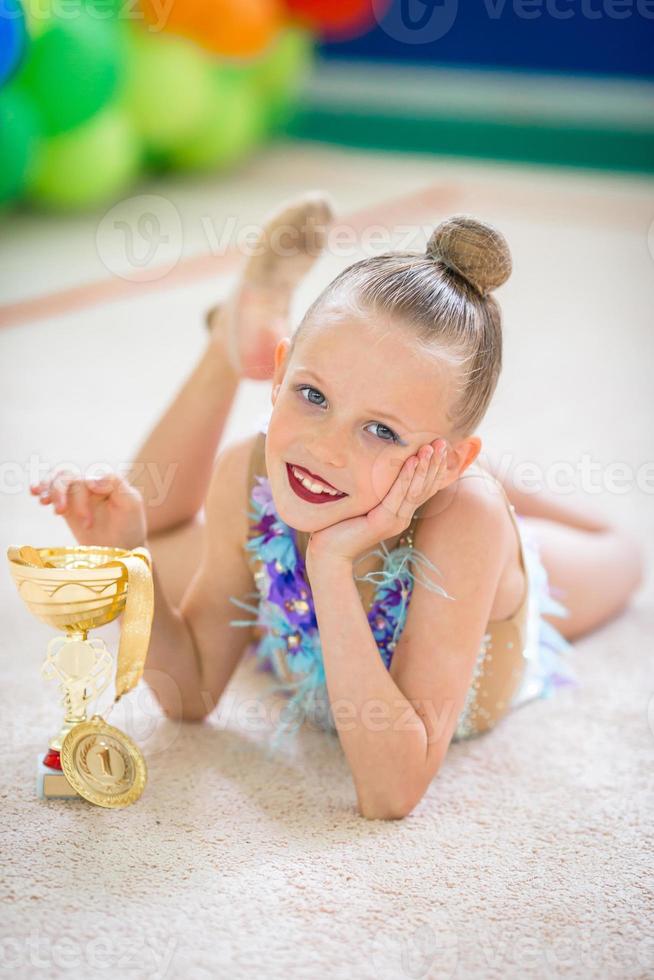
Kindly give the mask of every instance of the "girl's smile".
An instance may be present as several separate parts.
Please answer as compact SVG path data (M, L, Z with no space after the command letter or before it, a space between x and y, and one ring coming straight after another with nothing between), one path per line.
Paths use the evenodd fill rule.
M339 491L330 484L301 467L296 466L287 462L286 467L290 486L299 497L312 503L327 503L341 499L348 495Z

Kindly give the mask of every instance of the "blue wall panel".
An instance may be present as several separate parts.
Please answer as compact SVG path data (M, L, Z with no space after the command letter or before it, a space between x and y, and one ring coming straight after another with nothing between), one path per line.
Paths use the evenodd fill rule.
M654 77L654 0L392 0L390 8L373 30L358 38L323 44L320 50L329 58L364 57L458 65L467 65L597 74Z

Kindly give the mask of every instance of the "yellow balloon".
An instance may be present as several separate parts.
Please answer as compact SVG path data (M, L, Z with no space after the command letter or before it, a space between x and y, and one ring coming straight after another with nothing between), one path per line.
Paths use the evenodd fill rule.
M213 87L213 67L210 58L190 40L163 34L150 34L142 30L132 32L128 46L127 69L127 80L121 101L148 148L156 153L166 152L183 143L193 135L211 113L214 98Z

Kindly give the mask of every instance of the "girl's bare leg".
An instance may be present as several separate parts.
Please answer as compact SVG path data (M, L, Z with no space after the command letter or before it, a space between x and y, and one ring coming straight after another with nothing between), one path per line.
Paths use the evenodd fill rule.
M210 340L199 362L170 405L136 454L126 478L142 492L145 502L149 536L188 523L197 514L205 499L217 450L241 377L263 380L272 376L274 350L279 339L289 334L289 312L293 289L315 261L326 239L326 227L333 216L330 206L324 195L310 192L284 204L263 222L261 232L236 286L226 302L207 313Z
M187 522L197 513L205 498L216 453L240 380L228 361L225 348L215 340L207 346L195 368L137 453L126 478L141 491L145 502L149 535Z
M204 545L205 524L201 514L196 514L192 519L173 528L155 533L148 537L148 547L158 571L160 581L170 604L176 608L180 607L184 595L201 562Z
M594 531L584 530L556 521L532 516L526 519L532 527L539 542L541 557L551 585L557 591L555 595L569 610L570 615L567 619L545 616L567 639L574 640L596 629L622 612L643 581L643 557L639 544L622 528L612 527Z
M556 596L569 609L570 615L567 619L549 616L544 617L569 640L574 640L594 630L615 617L624 610L643 580L644 570L643 552L636 540L626 530L613 525L589 505L588 500L580 494L563 497L547 491L526 494L515 486L512 481L495 471L516 511L531 526L540 545L541 558Z
M290 301L297 284L313 265L326 244L328 228L334 216L330 200L323 192L308 192L282 205L267 218L240 280L224 307L208 311L207 327L214 332L222 319L229 324L238 321L238 329L226 329L229 362L240 375L254 380L266 380L272 377L276 342L288 334Z

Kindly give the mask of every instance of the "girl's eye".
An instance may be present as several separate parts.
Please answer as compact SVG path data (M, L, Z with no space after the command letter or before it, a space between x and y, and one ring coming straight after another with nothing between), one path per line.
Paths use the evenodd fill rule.
M295 389L301 392L308 391L317 393L321 398L325 398L319 390L307 385L302 385ZM314 405L319 404L314 401L309 402ZM303 399L306 401L309 399Z
M377 426L388 433L390 433L390 438L382 438L382 441L395 442L399 442L399 439L396 435L393 430L381 423L371 423L372 425Z
M371 425L376 426L390 434L390 438L380 437L383 441L399 443L399 438L392 429L382 423L371 423ZM301 393L306 392L315 392L320 398L324 399L324 397L318 389L308 385L298 385L295 390ZM304 400L317 407L322 407L321 403L305 398L302 400Z

